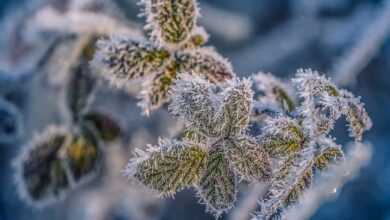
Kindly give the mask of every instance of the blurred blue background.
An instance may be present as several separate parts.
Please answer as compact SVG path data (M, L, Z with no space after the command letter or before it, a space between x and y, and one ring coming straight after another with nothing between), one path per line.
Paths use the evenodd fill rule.
M258 71L269 72L283 78L290 78L298 68L312 68L333 77L333 72L342 56L346 54L356 45L369 26L385 9L385 1L378 0L209 0L200 1L202 15L201 22L211 35L210 44L215 46L220 53L232 62L235 70L240 76L247 76ZM66 0L0 0L0 22L5 34L0 35L0 133L0 220L61 219L78 219L72 213L74 209L71 199L46 209L38 210L31 208L21 201L17 195L13 177L13 169L11 163L25 143L36 133L49 124L61 121L58 111L54 106L59 93L58 86L49 85L40 71L32 71L35 60L34 52L51 39L51 35L43 36L36 45L34 40L25 39L22 33L26 26L18 24L17 20L32 13L46 4L51 4L63 11ZM311 219L316 220L338 219L345 220L390 220L390 81L390 37L389 32L374 55L368 58L368 64L360 70L355 82L345 86L355 94L361 97L375 125L364 138L372 143L374 152L372 161L354 180L347 183L335 199L325 203ZM108 108L115 114L127 116L120 118L129 134L128 141L132 139L134 131L142 128L151 134L152 142L156 142L156 137L164 134L166 120L171 120L164 111L159 111L150 118L142 118L135 99L122 92L102 88L101 95L110 99L97 104L99 108ZM159 212L157 219L169 220L184 219L214 219L209 215L204 213L204 207L198 204L193 191L188 190L178 194L175 199L167 199ZM125 18L142 25L144 19L137 17L139 9L134 0L112 0L121 10ZM342 122L334 133L339 143L347 143L348 139ZM129 219L124 217L112 215L109 219Z

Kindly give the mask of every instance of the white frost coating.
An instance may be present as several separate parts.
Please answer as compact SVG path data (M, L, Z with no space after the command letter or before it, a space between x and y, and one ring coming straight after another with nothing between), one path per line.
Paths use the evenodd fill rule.
M339 85L345 86L351 84L356 83L356 77L377 53L380 48L388 37L390 30L390 1L387 0L382 8L378 10L378 15L379 14L369 27L367 27L357 43L356 46L349 50L347 52L333 67L334 81Z
M323 203L328 200L333 198L335 193L339 189L347 182L356 176L363 167L367 165L371 158L372 154L371 144L354 143L346 157L346 160L340 164L332 167L319 179L318 183L304 193L300 201L297 205L286 211L285 216L290 220L302 220L309 219L321 205Z

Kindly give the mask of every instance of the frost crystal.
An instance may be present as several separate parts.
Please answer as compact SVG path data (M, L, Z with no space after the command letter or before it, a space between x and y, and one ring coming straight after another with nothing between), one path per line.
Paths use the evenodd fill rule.
M96 67L99 67L98 71L102 73L100 74L111 82L119 86L124 85L130 80L137 79L144 76L149 76L158 71L164 66L166 60L168 60L170 55L166 50L157 48L147 42L138 41L131 38L119 37L111 37L111 38L99 40L97 44L97 52L94 62Z

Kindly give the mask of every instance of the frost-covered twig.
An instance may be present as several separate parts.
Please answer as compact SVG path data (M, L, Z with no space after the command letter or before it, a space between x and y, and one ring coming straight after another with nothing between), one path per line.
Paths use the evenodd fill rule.
M376 18L364 32L361 37L357 39L356 45L351 49L343 56L340 59L333 67L334 80L338 85L344 86L352 84L356 82L357 76L377 53L380 48L388 38L390 31L390 1L386 0L383 4L385 4L379 10L378 14Z

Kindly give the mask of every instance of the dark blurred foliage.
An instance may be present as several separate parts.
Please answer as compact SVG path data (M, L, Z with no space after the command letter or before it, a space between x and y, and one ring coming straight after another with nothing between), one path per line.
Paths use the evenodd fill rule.
M270 72L284 78L290 77L297 68L312 68L331 75L330 71L338 58L349 50L383 7L383 0L320 0L316 1L280 0L201 0L200 7L205 6L202 20L211 36L211 44L216 46L219 52L230 59L237 73L242 76L247 76L257 71ZM364 220L368 219L385 220L390 219L390 113L390 38L388 34L384 44L357 77L357 83L347 87L355 94L361 96L374 123L373 127L366 137L374 146L374 156L369 166L364 169L358 177L344 186L337 198L324 204L311 219L319 220L326 219ZM47 87L41 78L36 77L20 81L2 77L0 73L0 97L18 109L16 116L5 112L4 107L0 105L0 123L18 120L10 117L22 117L24 132L24 139L16 138L14 142L0 142L0 220L43 219L71 219L70 199L55 205L51 208L36 210L28 207L18 198L13 178L11 163L23 144L35 133L41 130L49 124L61 121L55 101L59 91ZM133 132L141 128L151 133L153 138L150 142L155 143L158 135L165 135L170 119L165 111L158 111L149 118L141 117L139 108L135 104L135 99L122 92L109 89L101 89L98 96L100 100L96 108L109 111L121 118L128 136L126 143L131 140ZM205 214L204 206L197 204L194 191L186 191L180 193L173 199L167 199L160 218L164 220L194 219L213 219L211 215ZM0 0L0 17L3 18L24 5L30 0ZM144 22L137 17L138 7L130 0L115 0L125 12L126 17L139 22ZM335 135L339 142L347 143L346 135L342 126L336 129ZM223 19L226 12L230 17ZM238 24L244 25L240 27L234 27ZM312 5L307 2L318 2ZM241 18L237 21L234 16Z

